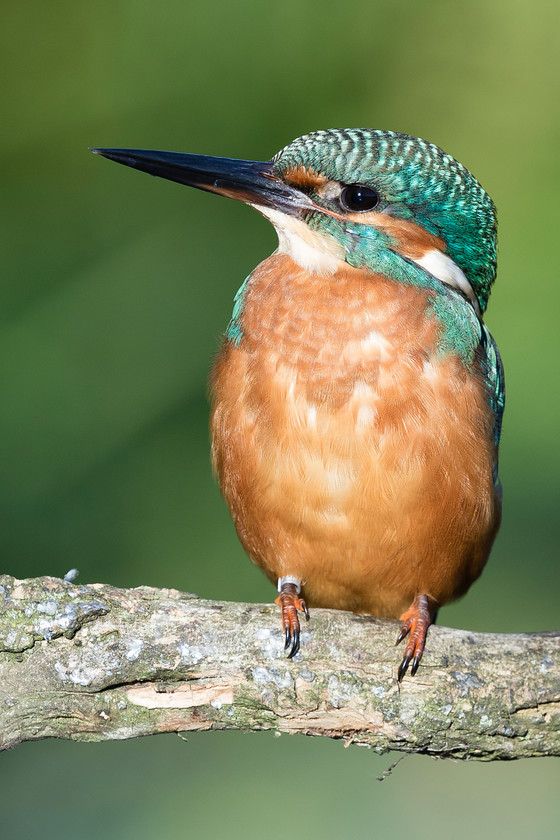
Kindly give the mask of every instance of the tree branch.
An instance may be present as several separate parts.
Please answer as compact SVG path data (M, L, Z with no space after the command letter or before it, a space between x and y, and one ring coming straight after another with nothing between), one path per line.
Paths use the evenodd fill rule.
M124 739L161 732L213 729L270 730L340 738L384 752L390 750L486 760L560 754L560 633L506 635L473 633L433 626L418 674L398 685L395 678L399 656L394 646L397 623L317 608L302 633L302 652L291 662L284 657L278 607L209 601L172 590L145 588L125 590L103 585L82 586L50 577L20 581L6 575L0 578L0 749L25 741L51 737L84 740Z

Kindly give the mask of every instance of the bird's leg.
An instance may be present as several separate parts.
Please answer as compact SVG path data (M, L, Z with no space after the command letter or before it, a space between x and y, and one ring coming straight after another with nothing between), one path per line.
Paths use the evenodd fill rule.
M292 658L300 650L300 626L298 614L298 610L303 612L307 620L309 620L309 613L305 601L300 597L301 587L299 580L292 576L285 576L278 579L278 590L279 594L275 601L281 608L282 627L285 639L285 649L290 649L287 657Z
M423 652L428 629L433 622L435 614L435 610L430 611L428 595L417 595L412 604L403 614L400 619L403 623L396 641L397 645L409 634L410 634L398 672L398 682L402 681L412 660L411 677L416 674Z

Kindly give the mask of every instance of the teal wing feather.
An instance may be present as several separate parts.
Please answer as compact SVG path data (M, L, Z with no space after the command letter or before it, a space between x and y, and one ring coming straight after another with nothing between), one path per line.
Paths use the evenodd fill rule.
M503 365L497 345L491 334L484 323L480 322L481 332L480 336L479 351L484 378L488 390L490 403L494 416L493 429L496 454L494 469L494 480L497 486L499 484L498 471L498 450L501 436L503 415L505 404L505 382Z

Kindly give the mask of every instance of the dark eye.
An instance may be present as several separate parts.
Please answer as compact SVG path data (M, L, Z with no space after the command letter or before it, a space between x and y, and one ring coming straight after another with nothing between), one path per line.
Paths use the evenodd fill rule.
M379 195L376 190L370 187L362 185L351 185L344 188L340 196L340 202L344 210L355 211L365 211L373 209L379 202Z

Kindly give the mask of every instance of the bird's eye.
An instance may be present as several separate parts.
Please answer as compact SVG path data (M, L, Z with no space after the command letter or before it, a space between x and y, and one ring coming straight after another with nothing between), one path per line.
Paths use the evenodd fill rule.
M379 195L376 190L370 187L362 185L351 185L344 188L340 196L340 202L343 209L356 212L372 210L379 202Z

